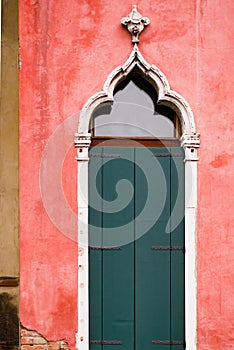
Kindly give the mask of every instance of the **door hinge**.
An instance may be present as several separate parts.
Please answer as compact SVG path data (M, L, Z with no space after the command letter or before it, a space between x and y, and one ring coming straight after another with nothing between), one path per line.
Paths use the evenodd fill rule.
M185 247L183 246L152 246L151 249L153 250L162 251L166 251L168 250L173 251L171 250L180 251L185 251Z
M121 154L117 154L101 153L94 153L92 154L93 153L89 154L89 157L98 158L121 158L122 155Z
M117 246L89 246L89 249L92 250L121 250L121 247Z
M90 340L90 344L94 344L107 345L122 345L122 341L116 340Z
M152 340L152 344L155 345L184 345L185 347L185 341L168 340L167 340Z

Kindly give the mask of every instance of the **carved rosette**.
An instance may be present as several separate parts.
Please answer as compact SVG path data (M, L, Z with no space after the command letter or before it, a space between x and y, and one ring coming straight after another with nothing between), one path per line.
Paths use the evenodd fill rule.
M181 147L183 147L185 152L185 161L198 161L199 159L197 155L197 149L199 148L200 144L200 134L195 132L196 133L189 133L191 134L185 133L183 134L180 140L181 142Z
M90 133L84 134L75 133L74 145L77 150L77 155L76 159L79 161L87 161L89 160L88 153L91 141L91 135Z
M132 6L132 11L127 17L123 17L121 20L122 25L126 26L128 31L131 33L132 37L132 41L134 44L138 44L139 42L139 35L150 22L149 18L145 17L141 17L143 16L137 11L137 6L135 5Z

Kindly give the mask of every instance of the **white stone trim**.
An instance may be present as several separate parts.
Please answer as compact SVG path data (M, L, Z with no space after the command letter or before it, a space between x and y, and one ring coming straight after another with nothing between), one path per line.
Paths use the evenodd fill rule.
M88 151L90 140L89 127L92 115L95 109L102 103L113 101L113 92L118 82L130 73L133 67L137 66L140 70L145 78L151 82L157 91L158 101L168 105L178 113L182 127L183 134L181 138L181 145L184 149L185 153L185 257L185 318L186 348L190 350L197 350L197 301L196 297L197 293L196 260L196 219L197 197L197 152L200 142L200 135L196 132L194 118L192 111L187 102L178 94L170 89L169 83L164 75L156 66L148 64L141 54L136 43L130 55L130 56L123 66L117 67L109 76L104 85L103 90L92 96L85 104L81 112L78 127L78 132L75 137L75 146L77 147L78 173L78 233L79 251L78 264L79 268L78 277L78 320L77 347L81 350L89 350L89 309L88 262Z
M88 152L91 141L91 135L88 133L81 135L75 133L75 146L77 149L78 171L77 187L78 209L78 332L76 335L76 347L80 349L89 349L89 298L88 300L89 291L88 280L89 282L88 269L88 159L89 161Z
M169 105L177 111L181 122L182 128L184 134L191 134L196 133L193 113L190 107L183 97L171 90L168 82L164 74L155 66L147 63L140 52L136 44L135 45L127 61L123 65L116 68L108 77L104 85L103 90L92 96L84 105L80 114L78 129L78 134L86 134L89 129L89 124L94 111L100 103L113 102L113 94L115 87L118 83L121 80L130 73L133 67L137 66L142 73L144 77L150 81L156 89L158 96L158 103L162 102Z
M189 350L197 350L197 286L196 263L196 221L197 199L197 159L186 159L186 154L192 151L185 146L184 145L185 155L185 330L186 348Z

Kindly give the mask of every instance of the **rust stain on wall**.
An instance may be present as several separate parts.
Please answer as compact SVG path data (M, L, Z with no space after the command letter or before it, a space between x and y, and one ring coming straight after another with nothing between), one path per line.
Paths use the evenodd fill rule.
M217 168L227 165L232 158L232 155L225 153L221 153L223 154L216 155L214 160L210 163L214 168Z

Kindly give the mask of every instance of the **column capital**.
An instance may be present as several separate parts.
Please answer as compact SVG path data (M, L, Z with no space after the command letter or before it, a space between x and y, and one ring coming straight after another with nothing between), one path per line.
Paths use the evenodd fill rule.
M200 146L200 134L195 132L191 133L184 133L181 137L180 139L181 143L181 148L182 146L185 152L185 161L198 161L199 159L197 155L197 150Z
M89 160L88 153L91 142L91 134L89 133L83 134L75 133L74 143L75 147L77 150L77 155L76 159L79 161L87 161Z

